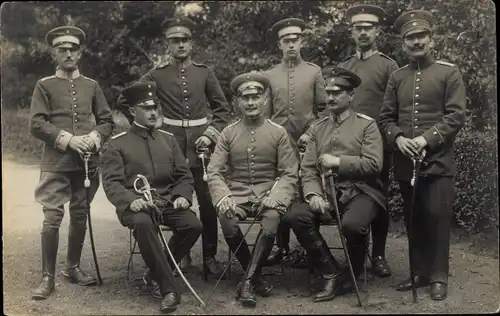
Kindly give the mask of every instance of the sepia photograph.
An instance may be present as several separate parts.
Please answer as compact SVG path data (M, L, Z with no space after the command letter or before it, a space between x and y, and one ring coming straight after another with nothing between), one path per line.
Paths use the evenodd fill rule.
M0 7L2 171L3 313L7 315L92 315L443 314L484 314L500 312L496 4L489 0L332 0L328 1L70 1L3 2Z

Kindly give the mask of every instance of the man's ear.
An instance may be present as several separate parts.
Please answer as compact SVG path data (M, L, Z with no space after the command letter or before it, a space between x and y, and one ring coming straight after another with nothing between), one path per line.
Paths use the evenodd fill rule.
M128 110L128 111L134 118L136 115L135 108L133 107L129 107Z

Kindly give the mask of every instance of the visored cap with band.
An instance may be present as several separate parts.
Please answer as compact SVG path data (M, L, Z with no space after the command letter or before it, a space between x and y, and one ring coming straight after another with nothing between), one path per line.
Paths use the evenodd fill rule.
M79 47L85 42L86 36L83 30L77 27L71 26L61 26L51 30L46 34L45 38L48 45L54 47L72 47L76 46Z
M192 38L192 31L195 27L195 23L191 20L187 18L175 18L167 20L164 24L166 38Z
M358 75L351 71L342 67L328 66L321 70L325 80L325 91L331 91L352 90L357 87L361 84L361 79Z
M122 91L122 96L126 99L126 103L130 106L147 105L157 105L156 82L137 82Z
M277 39L288 38L298 38L302 33L306 26L305 22L301 19L295 18L288 18L283 20L279 21L272 26L271 31L272 36Z
M424 31L428 31L432 32L434 21L433 15L429 12L424 10L412 10L414 11L409 11L402 14L395 20L394 25L396 31L400 33L402 37Z
M263 93L269 86L269 79L265 75L261 73L256 71L251 71L253 72L244 73L237 76L233 79L230 85L230 88L233 94L240 96L257 93Z
M350 21L353 26L369 26L381 24L385 19L387 15L384 9L378 6L370 5L358 5L350 8L345 12Z

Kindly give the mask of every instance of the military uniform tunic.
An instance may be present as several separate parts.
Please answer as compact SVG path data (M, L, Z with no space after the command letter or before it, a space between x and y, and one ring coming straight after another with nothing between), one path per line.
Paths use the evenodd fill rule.
M221 199L231 195L237 204L244 204L251 198L261 198L263 194L272 188L278 176L280 180L270 193L270 197L273 198L285 207L288 207L297 191L298 171L298 163L290 143L286 130L270 120L265 120L257 126L245 125L241 120L234 123L223 130L208 168L208 183L214 204L218 204Z
M266 114L272 121L285 127L291 137L292 146L295 146L297 140L307 129L311 123L315 120L318 114L324 107L326 103L326 93L324 89L324 80L319 67L312 63L300 60L297 62L288 62L283 60L281 63L273 67L265 72L270 81L270 92Z
M425 138L428 144L426 157L422 172L429 175L452 176L456 173L453 155L453 144L455 137L465 122L466 94L465 86L458 68L450 63L435 61L431 56L423 61L410 63L392 74L389 80L384 99L384 106L381 113L381 131L385 136L390 147L396 149L395 139L400 135L410 138L421 136ZM396 180L408 181L412 178L413 162L397 149L394 154L395 174Z
M57 70L55 75L43 78L38 81L35 87L31 103L30 116L30 130L32 135L44 142L44 151L41 166L41 171L59 172L80 170L84 169L83 162L76 151L70 150L67 146L72 135L79 136L95 131L99 133L101 140L101 145L108 139L112 132L114 124L109 106L99 85L95 80L86 77L75 71L70 79L61 70ZM94 156L92 161L96 164L98 158Z
M373 118L378 122L379 121L380 113L383 103L384 94L390 75L399 68L397 63L386 55L377 51L373 51L369 56L365 55L360 59L359 53L351 56L339 63L339 66L352 71L358 75L362 80L361 85L356 88L352 103L352 109L357 112L365 114Z

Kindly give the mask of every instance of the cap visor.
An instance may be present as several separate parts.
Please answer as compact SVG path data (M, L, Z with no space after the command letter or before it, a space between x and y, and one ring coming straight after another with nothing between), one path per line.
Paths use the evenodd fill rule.
M184 33L174 33L170 34L166 37L167 39L174 38L187 38L187 39L191 38L190 36Z
M363 22L353 22L352 25L355 26L374 26L375 24L375 22L361 21Z
M58 48L76 48L80 46L74 43L68 42L62 42L57 44L53 47Z
M428 28L422 27L415 27L417 28L412 28L407 31L404 35L405 36L406 36L419 33L427 32L431 32L432 31Z
M241 97L242 96L256 94L260 94L263 92L259 89L253 88L249 89L246 89L240 92Z
M280 39L296 39L300 37L300 35L298 34L287 34L282 36L281 35Z

